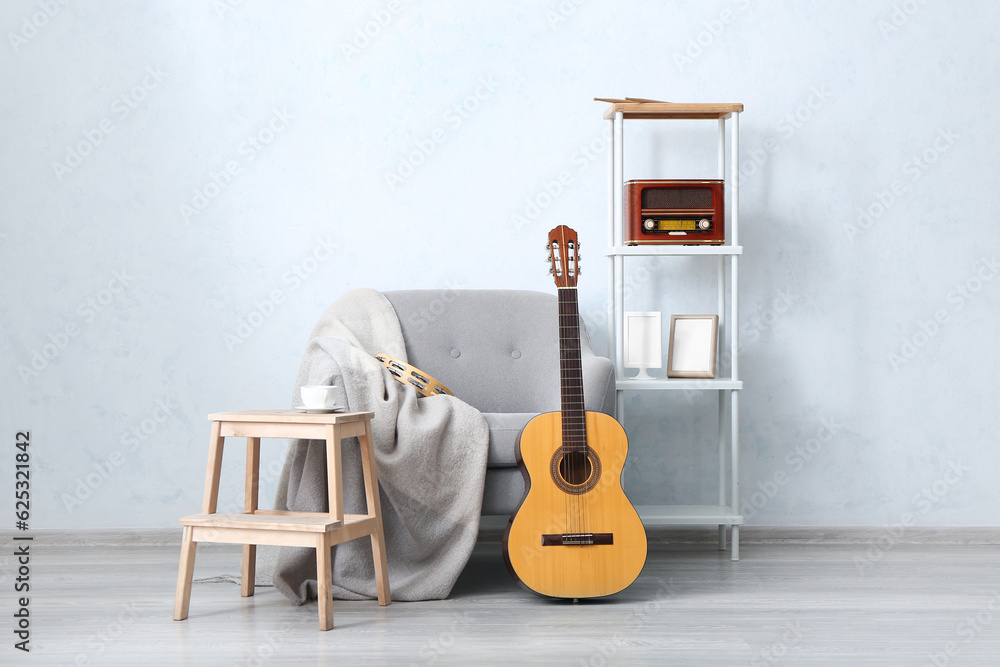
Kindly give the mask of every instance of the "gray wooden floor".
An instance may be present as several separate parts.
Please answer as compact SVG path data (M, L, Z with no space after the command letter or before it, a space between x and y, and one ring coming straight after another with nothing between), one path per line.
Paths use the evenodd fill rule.
M709 545L652 545L645 570L633 586L610 599L575 603L540 599L513 584L503 565L498 544L480 544L449 600L415 603L335 602L335 630L318 632L316 603L295 608L272 588L259 587L254 598L243 599L234 583L195 583L189 620L176 622L171 619L179 547L173 546L57 546L36 543L32 551L31 656L16 652L8 629L0 663L51 665L196 665L379 664L751 665L856 664L940 665L1000 665L1000 547L985 545L886 545L885 550L869 545L745 544L738 564ZM195 578L238 572L240 548L227 545L200 545ZM0 596L7 628L15 602L8 570Z

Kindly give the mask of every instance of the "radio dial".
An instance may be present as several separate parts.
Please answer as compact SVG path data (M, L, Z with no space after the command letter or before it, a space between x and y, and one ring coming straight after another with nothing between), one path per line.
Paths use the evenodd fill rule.
M649 230L653 230L655 228L656 224L654 220L650 218L644 221L644 225L645 229Z
M706 218L703 218L698 222L699 228L704 230L709 229L711 225L710 221Z

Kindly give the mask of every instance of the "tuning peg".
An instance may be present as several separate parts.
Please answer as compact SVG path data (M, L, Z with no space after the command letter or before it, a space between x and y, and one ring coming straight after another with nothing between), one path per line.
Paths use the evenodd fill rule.
M553 268L550 268L549 270L549 274L552 275L554 275L554 271Z
M547 257L546 262L551 262L552 260L552 256L550 253Z
M548 251L552 250L551 249L551 242L547 242L545 248Z

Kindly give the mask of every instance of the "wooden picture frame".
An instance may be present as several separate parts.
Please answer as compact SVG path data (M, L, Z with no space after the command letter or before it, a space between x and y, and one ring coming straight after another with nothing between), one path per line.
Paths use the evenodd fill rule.
M671 315L670 338L668 353L667 378L692 378L715 379L718 339L718 315Z

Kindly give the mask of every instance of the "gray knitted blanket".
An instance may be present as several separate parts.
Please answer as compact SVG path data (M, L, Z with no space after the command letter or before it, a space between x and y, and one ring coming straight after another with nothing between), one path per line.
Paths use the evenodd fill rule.
M373 428L392 599L404 601L446 598L469 557L477 539L490 433L481 413L457 398L445 395L419 398L414 388L395 381L373 355L382 352L406 360L405 346L395 312L382 294L372 289L352 290L331 305L314 329L297 378L295 393L304 384L336 384L342 387L349 411L374 411ZM321 441L292 441L276 496L275 508L299 511L327 511L325 447ZM375 598L376 594L370 539L362 538L334 547L333 574L334 596L343 599ZM282 547L273 574L274 586L299 605L316 597L316 562L314 549ZM356 438L342 448L345 512L365 513L362 473Z

